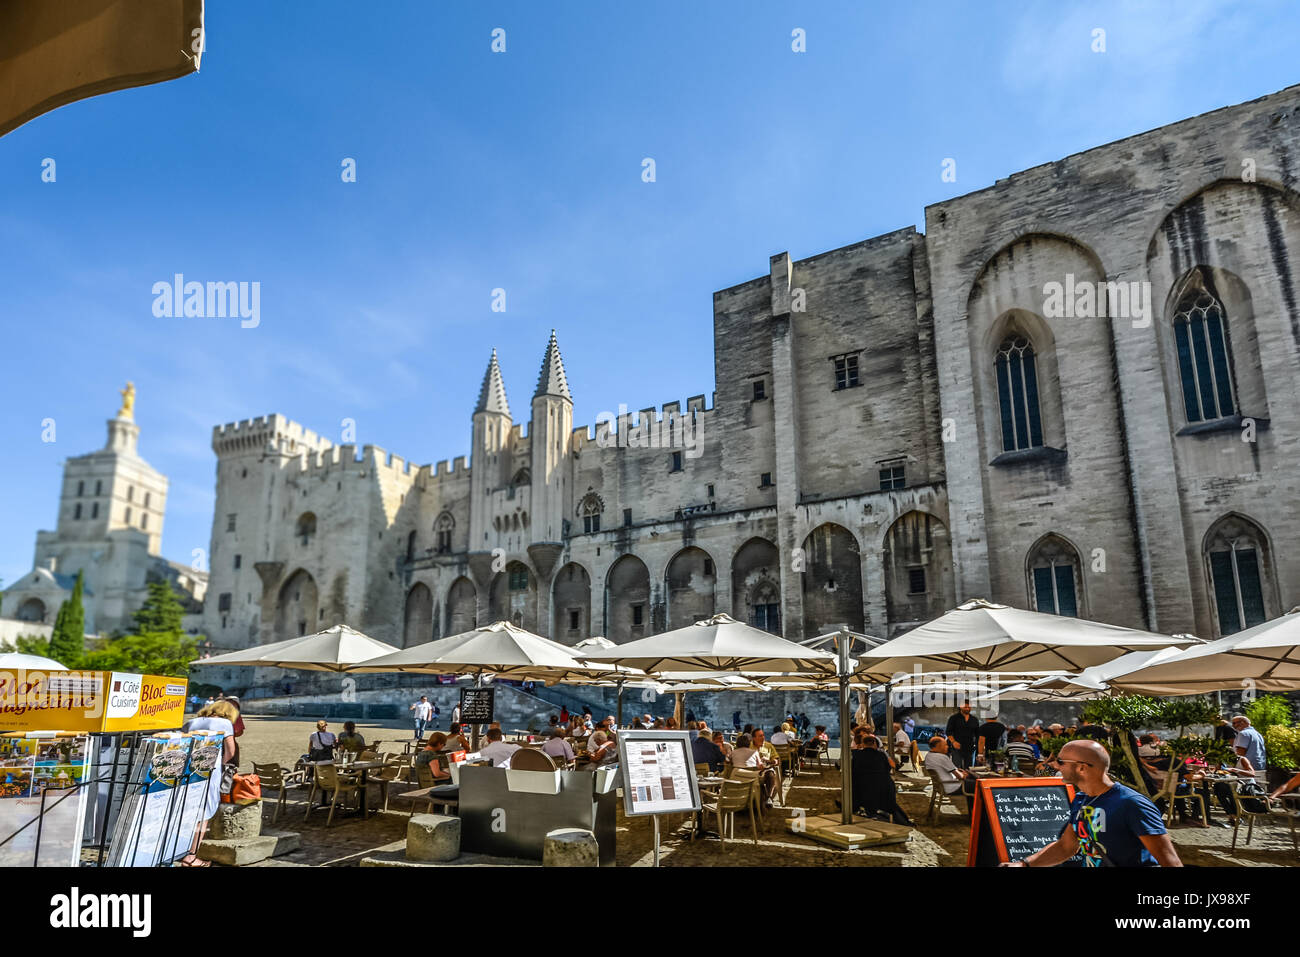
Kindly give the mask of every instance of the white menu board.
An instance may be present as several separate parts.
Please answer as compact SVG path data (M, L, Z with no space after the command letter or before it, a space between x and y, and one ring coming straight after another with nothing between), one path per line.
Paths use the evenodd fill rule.
M689 732L683 731L650 731L620 731L618 739L626 815L630 817L695 811L701 807Z

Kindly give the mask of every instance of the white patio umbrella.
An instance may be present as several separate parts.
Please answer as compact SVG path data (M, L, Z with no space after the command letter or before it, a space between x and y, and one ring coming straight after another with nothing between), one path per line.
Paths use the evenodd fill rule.
M1079 672L1091 666L1106 663L1130 651L1154 650L1173 644L1187 645L1197 640L1190 636L1167 636L1084 619L1033 612L975 599L894 639L860 654L858 671L874 675L920 670L963 670L1016 673Z
M279 667L299 670L338 672L350 671L356 664L397 651L396 647L372 638L342 623L317 633L194 661L191 665L210 665L264 667Z
M1276 692L1300 689L1300 607L1283 615L1229 636L1188 649L1177 655L1113 677L1108 684L1121 692L1164 696L1195 694L1248 687L1257 691Z
M781 672L834 675L836 656L824 651L808 648L736 620L725 614L719 615L657 635L623 644L587 656L589 661L615 663L654 674L661 672L727 672L743 674Z
M41 656L16 652L0 654L0 670L11 671L63 671L68 670L65 666L56 660Z

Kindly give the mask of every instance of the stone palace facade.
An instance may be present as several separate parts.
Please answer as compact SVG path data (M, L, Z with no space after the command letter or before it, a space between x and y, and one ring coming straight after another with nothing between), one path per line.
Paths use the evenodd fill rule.
M216 427L216 501L203 629L222 650L299 635L341 621L402 647L503 618L568 644L595 634L623 643L722 611L798 640L836 625L891 636L972 597L1156 630L1218 637L1300 605L1300 86L1017 173L987 188L928 207L924 235L911 227L800 260L777 254L760 277L713 294L716 392L618 417L617 428L576 426L560 348L552 334L529 406L512 412L494 352L472 415L472 458L419 466L375 447L338 446L279 414Z

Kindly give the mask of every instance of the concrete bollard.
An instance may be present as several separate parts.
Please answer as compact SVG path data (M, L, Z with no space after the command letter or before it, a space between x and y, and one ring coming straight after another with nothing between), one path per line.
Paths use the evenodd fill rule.
M228 804L221 804L209 825L209 836L214 839L223 840L254 838L261 834L262 826L262 802L258 800L246 805Z
M416 814L410 818L407 829L406 856L408 860L422 862L444 862L454 860L460 855L461 821L459 817L435 814Z
M599 846L594 833L590 830L575 828L560 828L547 833L544 843L543 856L543 867L599 867Z

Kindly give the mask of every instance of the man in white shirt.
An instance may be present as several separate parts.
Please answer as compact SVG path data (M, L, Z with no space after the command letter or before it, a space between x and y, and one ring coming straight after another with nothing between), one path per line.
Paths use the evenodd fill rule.
M519 745L504 742L502 731L498 728L491 728L487 733L489 744L481 749L480 756L485 759L491 760L493 766L508 768L510 764L510 760L514 753L519 750Z
M794 741L793 737L781 727L777 727L769 741L774 745L791 745Z
M900 722L893 722L894 744L894 748L899 762L906 760L910 760L911 746L911 739L903 728Z
M574 752L571 745L565 739L562 728L557 727L551 730L550 737L543 745L541 750L550 757L560 760L566 763L574 760Z
M427 696L421 696L419 702L412 704L408 710L413 712L415 732L414 736L417 741L421 739L425 729L432 717L432 706L429 702Z
M948 743L946 739L936 735L929 740L929 750L924 759L924 767L927 772L937 772L945 792L950 795L964 790L968 779L972 786L967 792L969 806L969 794L973 793L973 778L968 778L968 772L955 766L948 752Z

